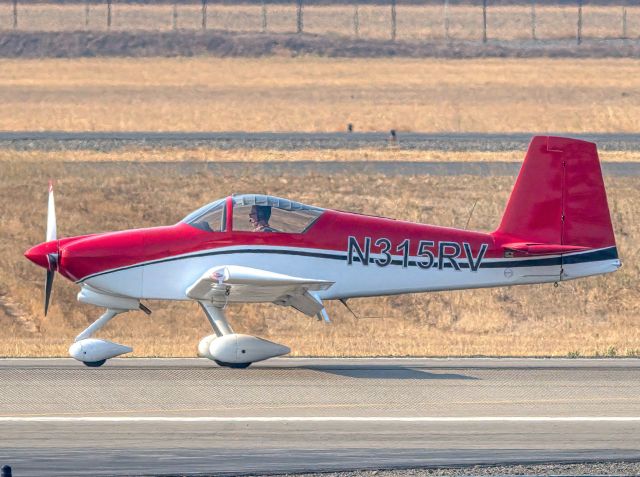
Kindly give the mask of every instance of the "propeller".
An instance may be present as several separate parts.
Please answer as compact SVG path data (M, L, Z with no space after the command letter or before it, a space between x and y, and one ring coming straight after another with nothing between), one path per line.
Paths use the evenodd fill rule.
M45 316L47 315L49 305L51 296L54 277L57 269L59 256L56 249L56 253L51 253L47 254L48 267L46 272L44 312ZM50 180L49 187L47 219L46 240L48 242L57 240L55 204L53 190L53 184Z

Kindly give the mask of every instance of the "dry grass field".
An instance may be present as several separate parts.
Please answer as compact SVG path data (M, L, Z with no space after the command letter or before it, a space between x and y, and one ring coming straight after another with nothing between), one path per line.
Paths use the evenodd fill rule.
M473 202L478 201L469 227L490 230L497 225L513 182L511 178L405 176L392 178L376 175L291 175L256 177L215 175L205 170L181 175L179 167L150 175L124 163L120 174L104 175L98 169L51 161L0 161L0 242L4 247L0 259L0 356L65 356L74 336L101 313L98 309L76 303L77 287L57 277L50 316L42 317L42 289L45 272L23 258L24 249L43 240L46 209L46 177L57 177L58 236L174 223L197 206L233 192L266 192L326 207L334 207L450 226L464 226ZM573 355L639 355L640 335L638 303L640 276L640 253L637 246L640 194L636 178L607 178L609 200L624 268L612 275L563 283L557 288L546 285L354 300L352 304L362 318L356 320L338 302L327 305L334 324L328 325L274 305L244 306L230 309L230 320L237 330L291 345L294 355ZM193 356L198 340L211 332L197 305L190 303L150 303L153 314L132 313L116 318L100 335L134 347L137 356Z
M258 59L181 58L167 59L0 60L0 130L301 131L342 131L350 121L358 131L477 131L481 132L552 131L581 132L637 132L640 128L639 64L633 60L341 60L305 57ZM473 203L478 201L469 227L490 230L497 225L513 182L511 178L352 175L289 174L258 177L213 174L204 167L184 174L180 161L359 160L521 160L524 152L470 153L393 149L284 151L159 148L153 146L112 150L49 151L0 149L0 244L0 356L65 356L74 336L101 312L76 302L77 287L57 277L50 316L42 318L43 271L27 261L21 253L44 238L47 177L57 178L58 231L60 236L174 223L198 206L233 192L265 192L309 203L450 226L464 226ZM356 319L339 304L328 304L334 323L329 326L274 305L236 307L229 316L236 329L290 345L296 355L640 355L640 335L638 306L640 271L637 243L640 196L637 178L607 178L611 208L623 264L622 270L612 275L552 286L535 286L356 300L352 304L362 319ZM198 339L211 332L198 307L191 303L149 303L154 315L132 313L116 318L101 335L134 347L137 356L194 356ZM149 176L130 162L175 161ZM602 160L637 161L639 152L602 152ZM105 174L91 162L121 162L117 174Z
M359 24L358 33L360 38L387 39L391 36L391 10L389 5L360 5L357 12L353 5L305 5L303 23L305 32L321 35L355 36L355 23ZM90 5L88 12L84 2L55 6L44 4L20 5L18 12L18 29L25 31L56 31L87 30L98 31L107 29L107 3ZM175 28L195 30L202 28L202 11L198 1L191 5L179 5L175 19L172 5L127 5L114 2L111 29L117 31L131 31L142 30L169 31ZM396 9L397 21L397 39L414 41L445 38L445 11L442 5L404 5L400 2ZM506 40L531 38L531 6L524 3L516 6L489 6L487 12L488 38ZM263 13L261 5L221 5L209 4L206 17L207 28L240 32L258 32L263 30ZM576 38L577 9L575 5L553 6L538 5L535 10L537 39ZM583 36L589 38L621 38L623 33L621 6L584 5L583 10ZM456 39L477 40L482 39L482 8L478 5L450 5L448 9L449 36ZM296 7L293 1L288 5L267 5L266 10L266 31L278 33L296 32ZM627 8L627 38L637 38L640 33L640 7L630 4ZM0 5L0 30L14 27L11 2L5 2Z
M258 131L345 131L347 123L353 123L356 131L476 131L480 132L549 131L576 132L635 132L640 130L640 63L632 59L606 60L502 59L466 60L410 59L337 59L302 57L297 58L242 59L196 58L154 59L0 60L0 130L43 130Z

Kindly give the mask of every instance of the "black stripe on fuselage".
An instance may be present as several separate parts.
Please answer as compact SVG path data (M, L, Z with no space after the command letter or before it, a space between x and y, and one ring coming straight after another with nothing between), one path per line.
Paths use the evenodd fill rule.
M512 268L542 266L558 266L562 264L575 264L616 259L618 258L617 249L614 245L608 248L579 253L571 255L525 259L509 259L487 262L481 262L479 269L500 268ZM346 261L348 256L337 254L280 249L235 249L231 250L210 251L189 255L173 257L147 262L101 272L86 277L75 283L81 283L89 279L102 275L119 271L155 264L187 259L218 255L255 253L264 254L276 254L301 256ZM470 269L469 263L459 260L458 264L461 269ZM403 261L394 259L389 264L402 266ZM410 260L408 266L417 266L418 261ZM453 268L452 263L444 263L443 268ZM359 257L355 256L353 262L360 262ZM439 267L436 260L431 268ZM369 258L369 263L374 264L374 258Z

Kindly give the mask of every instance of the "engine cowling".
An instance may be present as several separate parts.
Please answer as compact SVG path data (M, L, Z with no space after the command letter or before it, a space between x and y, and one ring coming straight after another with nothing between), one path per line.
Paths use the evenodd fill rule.
M69 354L75 359L84 362L98 362L134 351L130 347L104 340L91 338L87 338L73 343L69 349Z
M237 334L230 334L221 337L215 338L211 343L209 347L209 358L218 362L232 364L251 363L290 353L290 349L286 346L257 337L249 335Z

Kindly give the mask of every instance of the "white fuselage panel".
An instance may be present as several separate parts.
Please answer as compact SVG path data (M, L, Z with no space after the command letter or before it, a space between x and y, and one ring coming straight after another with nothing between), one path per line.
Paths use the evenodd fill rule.
M475 272L468 267L457 270L449 265L438 269L437 264L427 269L421 268L415 263L422 258L410 256L408 266L403 266L401 257L393 257L395 263L385 266L378 265L372 260L383 257L371 254L372 262L366 265L356 260L349 265L346 252L266 246L252 248L251 252L245 252L242 247L231 247L200 252L145 263L88 277L81 282L106 292L143 299L187 300L186 290L197 281L207 269L218 266L239 265L288 275L335 282L328 290L317 292L322 299L331 299L474 288L553 282L615 271L620 265L619 259L608 259L592 261L573 260L570 264L561 265L558 255L533 258L485 258ZM572 259L581 254L571 254Z

